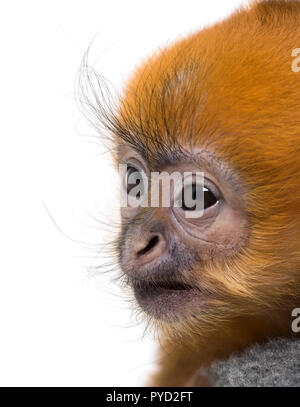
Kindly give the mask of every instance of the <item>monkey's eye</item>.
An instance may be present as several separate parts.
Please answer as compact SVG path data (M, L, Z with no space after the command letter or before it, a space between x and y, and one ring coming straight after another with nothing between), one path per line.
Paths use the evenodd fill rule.
M181 203L182 201L181 208L185 211L194 211L200 207L205 210L211 207L217 203L218 199L214 193L207 187L196 183L191 184L186 186L182 189ZM199 200L203 200L203 207L201 202Z
M143 180L143 176L141 172L137 168L130 164L131 165L127 165L127 170L125 178L125 188L127 192L127 195L131 195L138 199L143 195L144 191Z

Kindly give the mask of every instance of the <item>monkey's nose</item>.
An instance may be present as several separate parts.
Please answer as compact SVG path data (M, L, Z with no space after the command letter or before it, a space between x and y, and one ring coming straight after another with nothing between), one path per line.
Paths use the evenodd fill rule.
M166 242L163 236L159 233L154 233L152 234L147 234L142 237L136 241L135 246L135 255L136 261L140 264L144 264L159 258L164 252L166 248Z

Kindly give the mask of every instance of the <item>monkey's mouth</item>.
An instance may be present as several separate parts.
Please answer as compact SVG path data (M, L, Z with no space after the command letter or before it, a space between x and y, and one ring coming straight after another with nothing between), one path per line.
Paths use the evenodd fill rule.
M170 282L163 282L159 281L155 282L151 282L142 280L133 280L132 283L136 300L146 313L158 319L167 320L175 320L180 318L192 307L190 307L201 294L201 291L196 287L176 281Z

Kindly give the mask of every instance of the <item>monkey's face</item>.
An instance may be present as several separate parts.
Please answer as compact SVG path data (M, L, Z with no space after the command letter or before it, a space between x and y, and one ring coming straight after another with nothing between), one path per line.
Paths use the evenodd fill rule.
M135 296L140 306L151 316L169 322L208 312L208 305L219 300L215 281L210 278L206 270L209 263L236 256L247 240L247 217L242 198L242 190L232 172L227 166L206 150L178 151L173 156L159 162L149 162L131 147L121 146L119 154L119 162L127 165L126 171L122 173L122 181L130 198L136 182L143 191L146 185L140 185L147 179L148 198L145 206L139 205L132 207L128 204L122 208L123 227L119 246L121 267L134 291ZM151 186L151 173L163 173L171 175L175 173L183 178L185 174L190 174L190 178L176 188L174 182L170 184L170 205L163 206L161 198L155 207L151 206L153 190ZM203 210L197 214L197 205L187 206L184 198L190 191L195 199L201 199ZM195 175L200 172L205 176L198 185ZM163 194L167 185L160 184L159 194ZM200 187L203 193L195 194ZM178 195L180 199L180 205L176 204ZM132 184L128 180L129 176L133 179Z
M290 309L299 305L300 291L300 114L299 73L295 74L291 69L291 50L295 45L294 35L283 35L281 28L267 26L253 14L250 31L248 17L242 17L237 30L235 22L228 20L183 39L153 56L137 70L128 83L116 111L105 112L112 105L110 100L97 111L105 126L113 135L118 163L128 164L128 171L122 178L142 172L148 177L149 200L152 172L204 173L203 193L204 211L201 217L185 216L193 210L174 205L178 191L171 196L169 207L148 205L122 208L122 228L119 245L119 259L123 273L132 287L138 302L147 314L159 319L186 327L182 322L197 318L196 323L190 324L201 328L232 320L242 315L273 314L284 308L290 314ZM192 179L188 188L198 190ZM281 44L280 48L274 48L274 44Z

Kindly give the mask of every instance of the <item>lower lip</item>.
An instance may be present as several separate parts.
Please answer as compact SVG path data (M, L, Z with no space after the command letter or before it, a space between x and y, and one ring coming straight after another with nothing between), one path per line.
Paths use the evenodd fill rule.
M194 306L195 302L199 302L200 291L196 288L188 286L176 285L164 285L157 283L156 284L141 282L133 282L134 293L137 301L143 310L149 315L159 320L164 320L169 322L179 320L189 313L194 311Z

